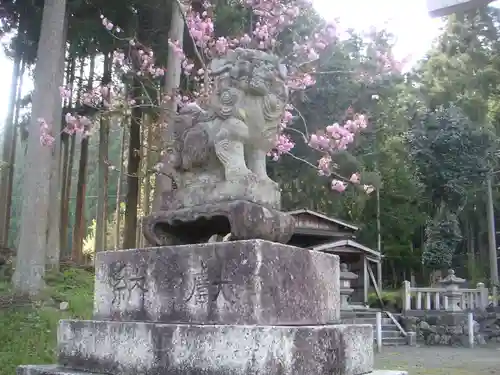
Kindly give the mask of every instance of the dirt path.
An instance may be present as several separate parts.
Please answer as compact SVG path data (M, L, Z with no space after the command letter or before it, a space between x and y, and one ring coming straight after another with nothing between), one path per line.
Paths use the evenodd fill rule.
M385 347L383 353L375 355L375 368L380 369L398 369L407 370L412 375L500 375L500 346L495 347L471 349L461 348L437 347Z

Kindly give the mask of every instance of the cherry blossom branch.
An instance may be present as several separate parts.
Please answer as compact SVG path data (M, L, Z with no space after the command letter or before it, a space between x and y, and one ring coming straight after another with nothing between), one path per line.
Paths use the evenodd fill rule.
M286 131L292 131L297 133L302 137L304 142L307 144L309 140L307 136L304 133L297 129L292 127L287 127L283 130Z
M307 143L310 137L309 138L309 134L306 120L305 119L300 110L298 110L296 106L293 106L294 112L295 110L301 119L303 123L304 127L305 130L306 138L305 142Z
M319 171L320 169L316 166L307 160L297 156L290 152L288 152L285 154L292 157L292 158L297 160ZM353 183L350 180L343 176L335 172L329 170L329 174L338 179L346 183L351 184Z

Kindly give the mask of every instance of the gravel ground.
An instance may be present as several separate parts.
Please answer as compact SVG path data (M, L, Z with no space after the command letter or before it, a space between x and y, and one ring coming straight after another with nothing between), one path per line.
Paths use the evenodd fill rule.
M384 347L383 352L375 355L375 369L381 369L406 370L411 375L492 375L490 374L500 375L500 346L474 349L441 347L403 347Z

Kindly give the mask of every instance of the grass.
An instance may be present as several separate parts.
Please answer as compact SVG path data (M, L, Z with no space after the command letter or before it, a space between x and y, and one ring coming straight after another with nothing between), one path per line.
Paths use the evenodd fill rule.
M17 366L23 364L45 364L56 363L56 339L58 320L68 318L87 319L91 317L93 292L93 275L87 271L69 268L59 273L49 273L46 278L47 286L42 299L36 302L29 302L18 297L14 297L7 282L0 282L0 375L14 374ZM59 304L64 301L69 303L69 308L65 311L60 311Z

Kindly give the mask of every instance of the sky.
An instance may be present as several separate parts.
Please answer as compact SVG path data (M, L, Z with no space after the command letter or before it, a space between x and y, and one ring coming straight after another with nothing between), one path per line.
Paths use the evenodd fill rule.
M396 38L395 54L397 59L401 59L411 56L412 60L417 60L425 54L438 34L441 23L441 19L432 19L427 13L426 0L313 0L315 7L324 18L333 21L338 18L339 30L353 28L357 30L368 30L371 26L380 29L385 28L392 32Z
M427 13L426 0L313 0L314 5L320 14L329 21L338 21L339 30L351 28L361 31L367 30L371 27L387 29L396 36L395 54L397 59L411 57L411 61L415 61L422 57L432 45L433 40L437 37L442 22L438 19L432 19ZM12 67L12 63L0 50L0 70L3 78L0 82L0 126L3 127L7 111ZM29 81L23 89L24 92L28 91L32 85ZM500 7L500 0L491 4Z

